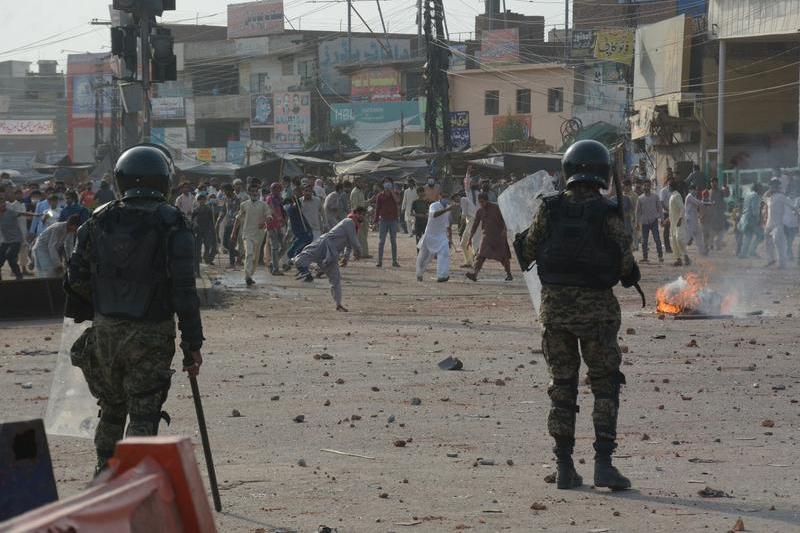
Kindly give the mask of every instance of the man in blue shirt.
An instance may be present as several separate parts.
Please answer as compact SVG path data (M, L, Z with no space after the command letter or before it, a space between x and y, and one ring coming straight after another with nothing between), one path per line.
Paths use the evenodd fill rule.
M59 218L59 222L65 222L73 215L79 215L79 225L81 225L89 219L90 213L88 209L81 205L78 201L78 196L76 192L72 191L69 191L65 193L66 206L61 211Z

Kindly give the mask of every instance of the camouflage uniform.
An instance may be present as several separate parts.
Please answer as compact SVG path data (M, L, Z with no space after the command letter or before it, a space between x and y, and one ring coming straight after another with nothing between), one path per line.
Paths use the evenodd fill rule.
M548 419L548 432L559 442L570 448L574 442L580 362L582 354L588 369L594 400L593 420L597 442L614 443L616 432L619 389L625 378L620 372L621 354L617 341L617 335L621 322L620 306L611 289L601 289L543 284L540 319L544 327L543 351L551 376L548 392L552 404ZM623 250L620 277L629 276L636 267L630 246L630 237L626 234L623 221L615 216L608 216L607 220L607 236ZM543 203L528 233L523 250L523 256L529 265L536 259L539 247L549 230L547 205ZM577 186L564 193L568 202L579 203L600 198L599 192L591 188Z
M79 343L75 345L71 353L73 366L81 367L93 396L97 398L102 415L95 433L95 447L104 460L113 453L116 442L124 438L126 418L130 416L126 436L146 436L157 435L160 418L170 419L161 409L166 400L173 373L171 365L175 352L175 321L171 319L156 324L109 318L98 315Z
M175 351L176 325L174 314L178 316L182 338L190 350L200 350L203 338L194 274L194 240L187 221L171 207L161 202L137 200L128 202L122 201L107 209L135 210L133 217L162 217L165 245L160 249L167 257L153 262L169 272L161 281L164 291L158 292L148 311L158 307L159 312L140 318L117 318L101 314L92 281L99 267L95 264L98 245L94 241L97 212L79 231L76 248L70 259L68 275L65 284L68 296L66 315L79 320L94 320L92 325L73 346L71 352L72 363L83 371L92 395L98 399L100 419L94 438L98 457L97 471L101 470L113 454L116 442L127 436L156 436L161 418L169 424L169 416L161 409L166 400L174 371L171 366ZM118 292L116 298L132 297L123 292ZM124 425L129 417L127 433Z

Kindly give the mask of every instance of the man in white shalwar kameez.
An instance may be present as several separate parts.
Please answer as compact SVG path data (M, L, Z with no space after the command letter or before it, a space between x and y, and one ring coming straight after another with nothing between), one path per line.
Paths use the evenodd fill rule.
M401 208L406 228L406 233L413 236L414 230L413 224L414 226L415 217L412 208L413 202L418 199L416 189L416 183L414 179L409 179L402 198Z
M64 249L66 239L68 235L74 235L80 225L80 217L76 215L71 215L66 222L55 222L45 229L37 238L31 250L34 260L36 276L40 278L57 278L63 274L63 258L69 255L70 251Z
M684 228L682 227L684 222L684 203L680 193L677 189L674 181L669 181L670 192L668 207L668 212L670 224L670 238L675 259L673 266L681 266L685 263L688 267L691 263L687 253L684 237Z
M784 226L783 222L786 210L794 210L794 205L781 191L783 187L780 178L771 178L770 183L770 190L765 196L767 208L767 219L765 229L765 247L768 259L767 267L774 266L777 260L778 268L785 269L787 261L787 246Z
M449 215L455 204L447 206L446 199L442 199L441 192L437 185L426 189L426 196L431 203L428 214L428 220L425 232L418 244L418 252L416 268L417 280L421 282L426 269L431 260L437 258L437 282L447 282L449 278L450 256L450 226Z
M365 224L366 207L358 207L346 218L340 222L329 231L307 246L293 259L298 271L298 276L308 282L313 282L313 277L308 270L311 264L316 263L321 271L328 277L331 288L331 292L337 311L347 312L348 311L342 304L341 277L339 265L339 258L344 248L349 246L357 260L361 255L361 247L358 237L358 230L361 224Z
M701 209L712 204L708 202L703 202L700 198L700 189L698 185L694 185L685 199L684 213L685 233L684 239L687 244L693 241L697 246L700 253L705 256L708 252L704 238L700 218Z

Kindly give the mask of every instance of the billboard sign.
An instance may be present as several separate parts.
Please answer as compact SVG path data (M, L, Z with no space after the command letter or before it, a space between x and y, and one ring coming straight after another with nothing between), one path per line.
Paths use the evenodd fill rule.
M400 72L391 67L378 67L363 69L351 75L351 101L356 102L395 102L401 100L401 77Z
M369 150L379 146L388 139L398 134L404 127L406 132L420 132L424 131L421 118L424 114L426 99L420 99L416 101L369 103L331 104L330 123L332 127L341 127L352 137L356 140L359 147L364 150Z
M174 119L183 119L185 116L185 109L183 97L160 97L151 99L152 118L157 119L165 119L169 120Z
M459 150L470 146L470 132L469 111L456 111L450 113L451 139L451 145L454 150Z
M0 136L47 136L55 134L55 125L53 120L18 120L11 119L7 120L0 120Z
M189 148L181 150L182 159L189 159L204 162L226 162L226 148Z
M614 30L605 30L597 33L594 57L602 60L630 64L633 59L635 42L635 30L631 29L618 29Z
M72 117L77 118L81 117L94 119L95 115L96 101L95 88L98 83L106 84L110 85L113 81L112 75L103 75L101 81L96 75L90 74L85 75L76 75L72 76ZM104 89L103 108L103 115L111 115L111 88Z
M173 151L180 150L185 150L188 146L187 131L185 127L173 127L171 128L152 128L151 138L153 142L167 147Z
M350 78L338 70L338 66L352 63L375 62L391 59L396 60L403 60L411 58L410 39L389 39L379 43L375 38L361 37L352 37L352 47L348 48L348 37L341 37L321 41L318 48L319 66L319 75L321 79L321 91L325 94L350 95ZM392 54L387 53L387 48Z
M518 28L505 29L484 31L481 34L481 41L480 58L483 62L496 64L499 63L515 63L519 61L520 54L519 41L519 32Z
M274 112L273 95L260 95L256 94L251 96L251 115L250 119L251 127L273 127L275 123L274 120Z
M228 5L228 30L227 35L229 40L234 39L282 33L284 29L284 8L282 0L264 0L260 1Z
M275 92L274 97L274 128L272 145L277 148L290 149L301 148L310 135L311 113L310 92Z
M228 141L227 146L227 155L226 153L227 162L239 165L243 165L245 163L246 153L246 144L242 141Z
M579 58L590 58L594 56L596 35L595 30L573 30L571 34L571 40L572 40L570 53L572 57Z

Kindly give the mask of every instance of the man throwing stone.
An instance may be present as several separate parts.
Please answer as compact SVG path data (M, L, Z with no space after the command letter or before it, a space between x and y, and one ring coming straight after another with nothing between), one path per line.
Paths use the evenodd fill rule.
M328 277L331 287L331 292L337 311L344 312L348 311L342 304L341 277L339 266L339 257L345 247L350 247L357 260L361 255L361 248L358 238L358 231L360 226L365 223L366 207L357 207L351 214L314 242L306 247L295 257L294 262L298 269L299 276L307 282L313 282L313 277L309 271L310 264L316 263L321 271Z

